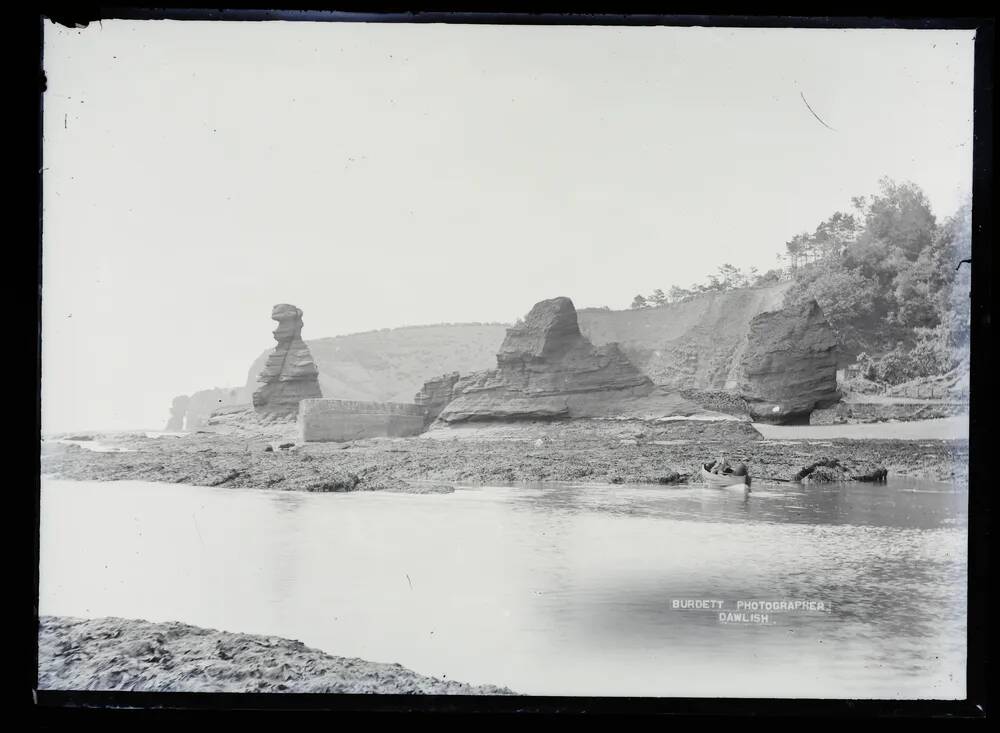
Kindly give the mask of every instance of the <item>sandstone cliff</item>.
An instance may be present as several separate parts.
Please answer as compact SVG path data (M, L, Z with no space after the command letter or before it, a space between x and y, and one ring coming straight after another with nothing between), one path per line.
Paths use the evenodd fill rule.
M250 406L253 392L243 387L216 388L196 392L190 396L185 414L184 430L194 430L206 426L212 414L219 410L239 406Z
M253 393L252 404L258 413L279 416L295 415L301 399L322 397L318 379L318 370L306 345L302 340L302 310L292 305L280 304L273 307L271 318L280 324L272 333L278 344L270 354L258 378L261 386Z
M735 390L746 400L751 417L757 421L781 423L806 422L813 408L830 406L839 399L836 380L837 358L837 340L817 303L813 301L797 307L788 307L754 316L750 323L745 345L738 363L738 381Z
M232 387L230 388L216 388L201 390L190 395L179 395L172 400L171 415L164 430L169 431L195 430L204 427L213 413L219 410L239 405L250 406L251 393L242 387Z
M429 425L436 420L441 411L456 397L455 387L460 380L459 372L453 371L427 381L415 396L413 402L424 410L425 424Z
M788 284L707 294L687 302L637 310L582 309L576 314L581 334L596 346L617 342L620 351L637 369L668 392L679 392L711 409L718 409L717 400L730 395L737 402L740 369L753 318L762 313L780 311ZM409 402L430 376L457 372L467 375L496 366L497 347L505 339L505 326L498 324L442 324L389 329L306 341L319 372L319 384L324 394L342 399ZM264 353L253 363L247 383L249 396L270 354ZM831 380L824 390L836 389ZM750 397L761 397L760 393L751 391ZM441 393L435 399L441 404Z
M582 332L577 313L567 297L537 303L523 323L510 329L497 355L497 369L460 377L450 374L427 383L415 400L428 408L428 417L448 424L481 420L529 420L582 417L654 420L704 413L744 414L762 422L805 422L813 408L828 406L839 398L836 387L837 339L816 303L787 308L782 303L785 287L740 291L702 300L700 312L689 308L663 308L677 317L672 321L640 312L628 318L610 311L591 311L589 331L607 339L618 334L631 338L629 351L645 362L646 373L635 367L616 341L595 346ZM717 403L727 394L740 405L720 410Z
M654 308L629 311L586 310L580 313L581 330L594 342L616 341L627 356L658 385L677 390L707 406L721 393L732 394L746 403L747 412L754 420L779 423L807 421L810 410L830 404L838 399L836 376L839 344L817 303L796 307L783 305L789 283L773 286L709 294L686 302Z
M753 288L706 294L688 301L651 308L619 311L584 309L579 312L580 329L595 344L616 342L629 359L656 384L676 389L735 390L738 379L738 364L752 320L759 313L781 309L789 284L781 284L771 287Z
M599 346L614 341L632 364L656 384L676 390L736 391L738 362L753 317L760 313L780 309L788 284L707 294L686 302L638 310L580 309L577 313L579 330L592 344ZM498 346L504 339L507 326L500 324L442 324L396 328L305 341L319 370L320 387L325 395L344 399L408 402L430 377L457 371L463 375L495 367ZM247 385L251 393L269 355L265 352L256 359L249 371Z
M497 347L504 338L506 325L466 323L402 327L309 340L306 343L319 370L319 384L324 395L340 399L383 402L408 402L430 376L456 371L465 374L494 366ZM249 370L247 384L252 392L258 375L265 365L269 354L263 353L256 359Z

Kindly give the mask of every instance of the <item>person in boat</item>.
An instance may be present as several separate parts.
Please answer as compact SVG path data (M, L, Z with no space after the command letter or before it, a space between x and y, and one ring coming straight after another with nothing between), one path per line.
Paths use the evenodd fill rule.
M748 472L746 464L741 461L731 464L724 457L720 457L705 465L706 469L715 474L719 474L739 476L746 476Z
M715 474L723 474L731 472L731 467L725 457L718 457L718 458L706 465L706 469Z

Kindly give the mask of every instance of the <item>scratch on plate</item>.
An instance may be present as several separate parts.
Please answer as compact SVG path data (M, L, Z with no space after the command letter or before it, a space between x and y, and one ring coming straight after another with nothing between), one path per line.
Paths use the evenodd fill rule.
M192 517L197 534L202 545L204 548L204 542L199 529L196 517L193 513Z
M800 90L800 95L804 103L807 108L816 119L825 127L826 127L832 131L836 131L836 130L823 121L818 115L812 108L804 96L804 92L803 94Z

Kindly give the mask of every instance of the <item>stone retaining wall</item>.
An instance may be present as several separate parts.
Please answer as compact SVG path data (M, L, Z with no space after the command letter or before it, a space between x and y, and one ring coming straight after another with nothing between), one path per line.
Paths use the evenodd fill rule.
M376 437L404 437L418 434L424 430L425 411L418 405L409 403L371 402L318 398L302 400L299 404L298 425L300 442L341 442Z

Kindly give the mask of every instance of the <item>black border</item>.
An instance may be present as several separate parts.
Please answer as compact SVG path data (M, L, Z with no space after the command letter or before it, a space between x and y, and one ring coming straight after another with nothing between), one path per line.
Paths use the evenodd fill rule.
M531 10L502 13L463 9L354 8L342 2L334 14L299 4L287 10L256 8L245 2L241 9L174 7L145 8L49 3L32 19L37 52L28 79L38 117L34 120L37 143L31 165L37 200L34 223L37 246L36 329L32 329L36 358L35 432L30 439L28 476L33 485L31 582L32 616L26 635L30 706L45 727L79 722L81 716L99 714L103 723L177 724L207 711L221 712L296 710L397 713L418 711L442 713L650 715L665 714L702 718L719 716L868 718L877 717L983 719L988 709L987 670L988 617L987 608L990 481L984 458L992 452L986 403L993 404L989 352L992 306L994 18L971 15L928 18L884 12L870 6L818 16L705 13L705 9L675 9L673 14L613 11L568 13ZM565 25L649 25L738 27L976 29L975 51L973 201L972 356L971 391L978 398L970 403L970 487L969 529L968 688L966 701L734 699L686 698L492 697L379 695L230 694L36 691L39 496L37 438L40 443L41 313L41 121L45 82L42 55L44 18L73 27L109 19L260 21L458 23Z

